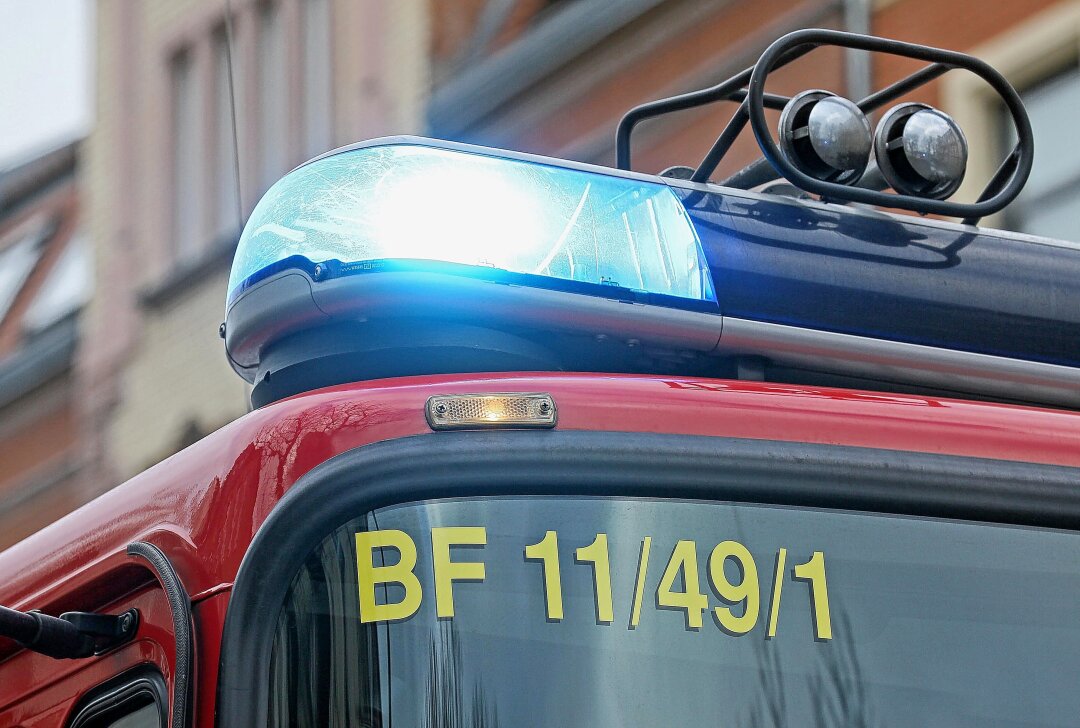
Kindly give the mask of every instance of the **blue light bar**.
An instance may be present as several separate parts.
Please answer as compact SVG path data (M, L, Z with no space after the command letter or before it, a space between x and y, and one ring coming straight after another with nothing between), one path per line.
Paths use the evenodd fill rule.
M678 198L667 185L532 162L407 143L358 148L320 158L293 171L272 186L254 210L239 241L229 283L229 305L250 286L284 268L330 271L339 276L418 266L450 274L502 280L616 298L647 298L650 303L684 308L717 308L715 291L697 234Z

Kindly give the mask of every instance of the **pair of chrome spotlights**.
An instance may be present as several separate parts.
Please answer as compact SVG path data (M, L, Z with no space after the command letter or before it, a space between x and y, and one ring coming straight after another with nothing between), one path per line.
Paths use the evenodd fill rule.
M967 141L962 131L951 117L928 105L914 102L896 105L884 115L873 132L866 116L857 105L848 99L824 90L811 90L794 95L782 111L779 128L781 150L791 163L807 175L823 181L879 189L890 187L899 193L923 198L944 199L956 192L964 178L968 153ZM871 150L876 164L870 165Z

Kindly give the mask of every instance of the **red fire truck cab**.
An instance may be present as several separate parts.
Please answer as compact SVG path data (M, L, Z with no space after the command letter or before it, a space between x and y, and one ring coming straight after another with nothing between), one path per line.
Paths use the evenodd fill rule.
M633 109L619 128L620 170L415 137L377 139L325 154L284 176L255 208L237 248L222 334L231 366L252 385L252 412L0 554L0 726L252 726L747 725L1069 725L1080 715L1080 615L1080 296L1080 247L974 225L1017 195L1031 167L1031 128L1013 89L990 68L962 54L829 31L806 31L781 38L751 69L711 89ZM865 115L950 69L980 74L1001 95L1016 124L1018 144L975 203L951 202L967 161L963 134L949 117L920 103L893 106L872 130ZM768 72L826 43L926 60L924 71L856 103L820 90L785 98L764 91ZM736 101L737 110L702 166L649 175L628 170L631 130L647 117L717 100ZM750 124L765 159L717 185L708 178L736 134ZM888 214L859 202L963 218L963 223ZM782 110L776 143L764 110Z

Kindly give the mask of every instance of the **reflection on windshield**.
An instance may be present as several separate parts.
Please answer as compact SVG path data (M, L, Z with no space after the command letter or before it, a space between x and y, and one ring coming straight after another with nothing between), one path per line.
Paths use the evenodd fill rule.
M426 711L421 725L425 728L498 728L499 724L496 707L489 700L480 681L470 686L465 683L461 660L461 651L457 639L455 628L452 622L441 622L433 632L428 657L429 670L426 685Z
M1080 536L1068 532L804 509L680 501L582 498L487 498L392 507L347 524L328 538L297 577L281 617L273 661L272 725L448 727L537 726L844 726L1069 725L1080 712L1080 693L1073 684L1080 661L1080 621L1074 617L1080 594ZM378 608L365 616L360 592L374 586Z
M767 641L755 641L754 649L760 683L757 697L734 725L756 728L808 725L818 728L845 726L852 728L868 728L879 725L869 695L869 687L860 667L846 612L839 610L843 649L821 653L820 661L808 678L806 687L811 697L812 715L792 715L788 710L784 687L786 674L781 665L778 651L770 649ZM498 712L479 681L470 687L463 683L465 673L461 664L461 652L453 622L442 622L433 630L428 658L429 671L426 684L426 709L422 724L423 728L499 728Z
M808 725L817 728L844 726L852 728L868 728L883 724L876 717L870 694L870 682L860 666L850 621L842 607L838 612L840 649L822 652L818 663L808 678L806 688L809 694L812 711L810 716L789 713L784 686L787 674L781 666L779 652L770 649L767 642L754 642L755 656L760 683L758 696L735 724L749 728L778 728L784 726Z

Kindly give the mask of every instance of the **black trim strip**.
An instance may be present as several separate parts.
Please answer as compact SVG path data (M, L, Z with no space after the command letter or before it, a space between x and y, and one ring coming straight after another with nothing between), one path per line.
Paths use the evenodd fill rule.
M127 554L145 559L150 563L164 589L172 613L175 643L175 663L173 679L173 693L171 707L171 728L187 728L192 698L192 678L194 670L194 650L193 621L190 598L170 561L158 547L146 542L134 542L127 547Z
M334 529L356 516L385 506L433 498L491 495L606 495L739 501L836 508L1040 526L1080 529L1080 471L1076 468L863 448L693 436L611 432L507 431L423 435L382 442L345 452L315 467L288 491L258 531L238 571L224 626L217 699L217 725L221 728L264 726L267 719L268 671L275 626L288 587L311 549Z

